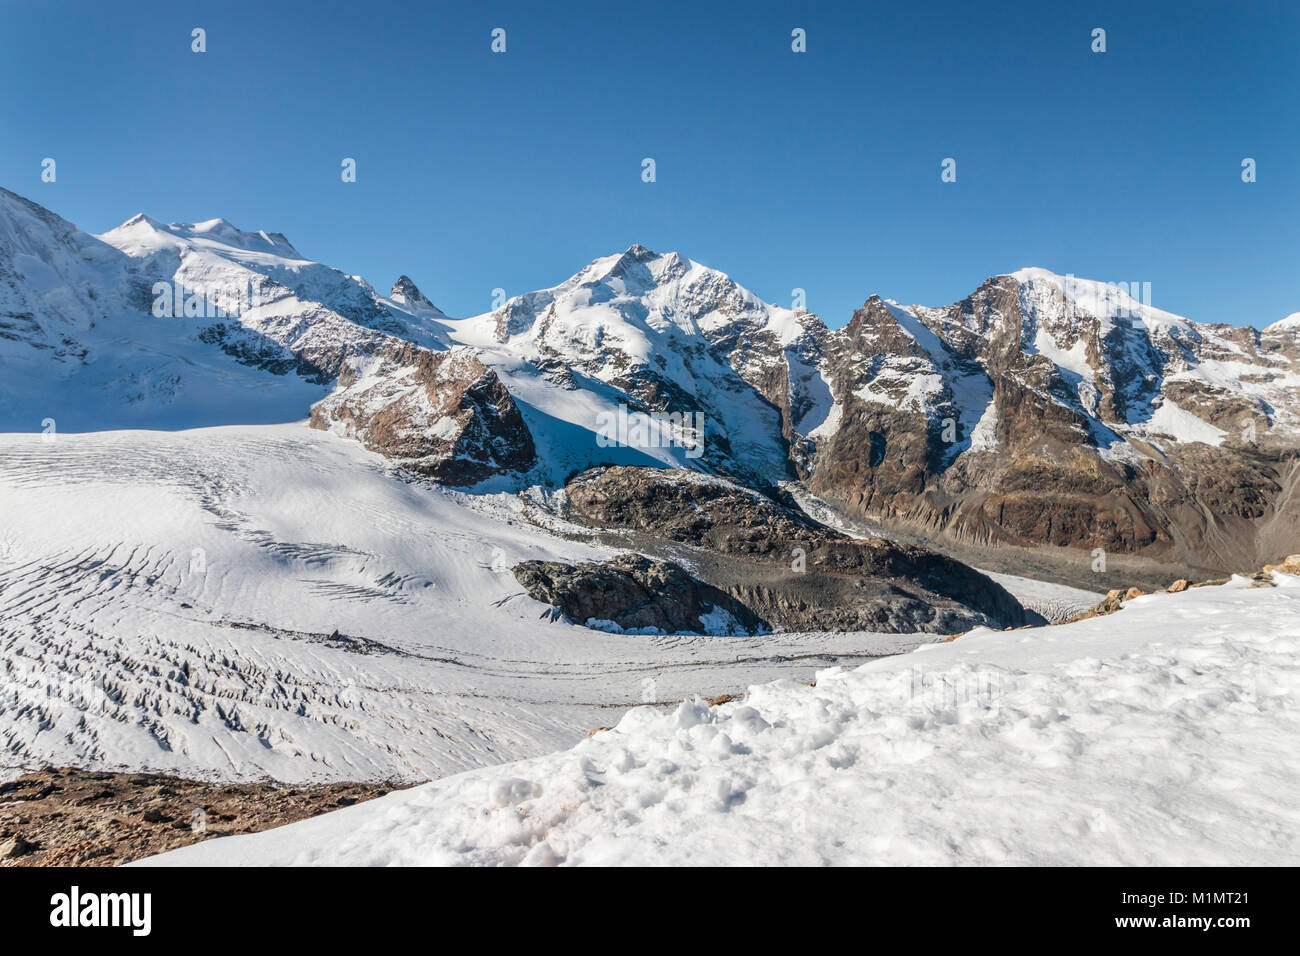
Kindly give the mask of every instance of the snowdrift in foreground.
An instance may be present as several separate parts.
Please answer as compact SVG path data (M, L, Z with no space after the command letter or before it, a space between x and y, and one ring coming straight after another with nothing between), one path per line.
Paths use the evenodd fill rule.
M1223 586L1137 598L1117 614L1057 627L1005 632L984 631L850 670L822 670L814 688L787 680L752 688L747 699L714 707L691 701L669 710L642 707L568 752L465 773L278 830L205 842L146 861L163 865L212 864L1294 864L1300 861L1300 663L1300 577L1274 573L1277 588L1253 588L1245 577Z

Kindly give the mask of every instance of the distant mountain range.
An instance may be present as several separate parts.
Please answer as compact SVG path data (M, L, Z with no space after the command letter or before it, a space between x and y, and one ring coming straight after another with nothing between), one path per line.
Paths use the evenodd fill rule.
M951 547L1045 549L1089 562L1097 549L1173 567L1222 571L1255 566L1295 549L1300 533L1300 313L1258 329L1201 324L1156 309L1114 286L1031 268L987 279L966 299L945 307L906 306L872 295L844 327L832 330L815 314L766 303L721 272L637 245L592 263L558 286L510 298L491 313L450 319L405 275L384 296L363 279L308 260L281 233L243 232L224 220L168 225L141 215L96 238L11 191L0 192L0 431L26 432L191 427L310 420L437 482L487 491L554 486L599 465L650 465L708 472L772 496L814 495L851 517Z

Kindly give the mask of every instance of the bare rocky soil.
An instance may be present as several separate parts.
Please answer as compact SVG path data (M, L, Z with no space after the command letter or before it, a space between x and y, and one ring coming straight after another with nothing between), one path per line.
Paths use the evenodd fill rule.
M295 787L271 783L225 784L160 775L99 772L65 768L36 771L0 784L0 866L115 866L203 840L268 829L381 796L404 785L376 783L348 783Z

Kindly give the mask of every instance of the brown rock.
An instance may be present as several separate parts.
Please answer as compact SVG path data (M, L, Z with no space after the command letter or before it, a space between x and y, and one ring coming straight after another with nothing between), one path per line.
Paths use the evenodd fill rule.
M1068 623L1107 615L1118 611L1123 607L1124 593L1119 590L1112 590L1104 600L1087 611L1059 623Z
M1189 586L1189 582L1185 579L1179 579L1171 584L1167 590L1171 593L1178 593L1187 590Z
M1276 571L1296 575L1300 575L1300 554L1293 554L1287 556L1281 563L1277 564L1265 565L1263 569L1266 573Z
M1023 340L1025 328L1049 331L1066 302L1027 297L1017 278L1001 275L950 307L918 310L912 317L936 337L926 348L900 326L902 315L876 297L869 299L844 328L817 336L825 380L842 409L837 432L815 443L807 468L809 490L846 511L910 534L917 529L969 547L1005 544L1139 554L1171 564L1224 571L1254 555L1261 536L1300 530L1296 510L1282 508L1300 484L1291 435L1275 430L1256 402L1206 383L1166 374L1183 362L1246 355L1280 400L1290 371L1280 357L1300 358L1300 335L1200 326L1194 342L1136 324L1104 334L1109 322L1079 321L1068 332L1098 374L1094 408L1081 403L1066 373ZM1243 418L1258 427L1259 439L1213 446L1160 435L1131 439L1136 449L1154 452L1125 463L1106 459L1095 443L1101 422L1131 420L1165 399L1236 436ZM923 375L987 382L997 425L995 450L963 449L971 436L946 432L943 422L964 418L948 388L935 395L931 413L909 410L908 389Z
M407 343L385 355L388 365L384 374L349 383L340 378L341 387L311 408L311 427L341 432L407 469L451 485L469 485L497 473L526 471L536 459L533 438L513 398L494 372L463 349L436 353Z
M293 788L272 783L224 784L153 775L77 771L69 769L56 773L45 770L26 775L14 784L31 791L57 778L60 790L43 800L25 802L21 835L12 828L18 824L10 818L0 830L0 864L24 866L118 865L232 831L215 827L215 822L238 819L242 832L253 832L303 819L337 806L343 806L389 792L393 785L346 783ZM206 832L194 832L190 825L190 810L197 806L207 807L209 823ZM181 798L170 803L156 802L155 791L164 784Z
M1146 593L1137 587L1130 587L1125 593L1122 600L1131 600L1137 597L1143 596Z
M30 853L35 847L22 838L16 836L0 844L0 859L15 859Z

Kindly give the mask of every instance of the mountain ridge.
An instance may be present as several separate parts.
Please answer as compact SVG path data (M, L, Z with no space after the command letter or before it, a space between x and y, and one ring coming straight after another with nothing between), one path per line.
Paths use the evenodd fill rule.
M497 489L562 485L569 475L606 464L686 468L731 478L768 493L792 480L849 514L962 543L1140 554L1208 571L1254 561L1296 529L1293 453L1300 435L1300 326L1290 316L1261 330L1199 323L1154 308L1125 288L1030 267L987 279L963 300L944 307L910 306L871 295L843 327L832 329L816 314L767 303L726 274L673 252L658 254L639 244L593 261L556 286L511 297L489 313L448 318L404 275L384 297L363 279L303 258L283 234L242 231L223 219L165 225L141 213L97 238L7 191L0 207L0 342L11 353L27 345L25 389L0 390L0 415L27 400L29 428L45 417L31 400L46 364L72 380L102 366L107 377L93 380L103 418L113 425L113 395L123 406L122 423L186 425L180 405L233 375L276 393L279 420L307 419L438 480ZM158 282L196 289L248 288L254 300L237 314L151 321L140 313ZM655 442L601 442L599 422L617 414L669 420L686 412L705 422L702 455L688 453L698 437L677 419L654 431ZM105 352L92 332L97 322L134 333L112 339L123 354ZM116 368L148 365L122 384Z

